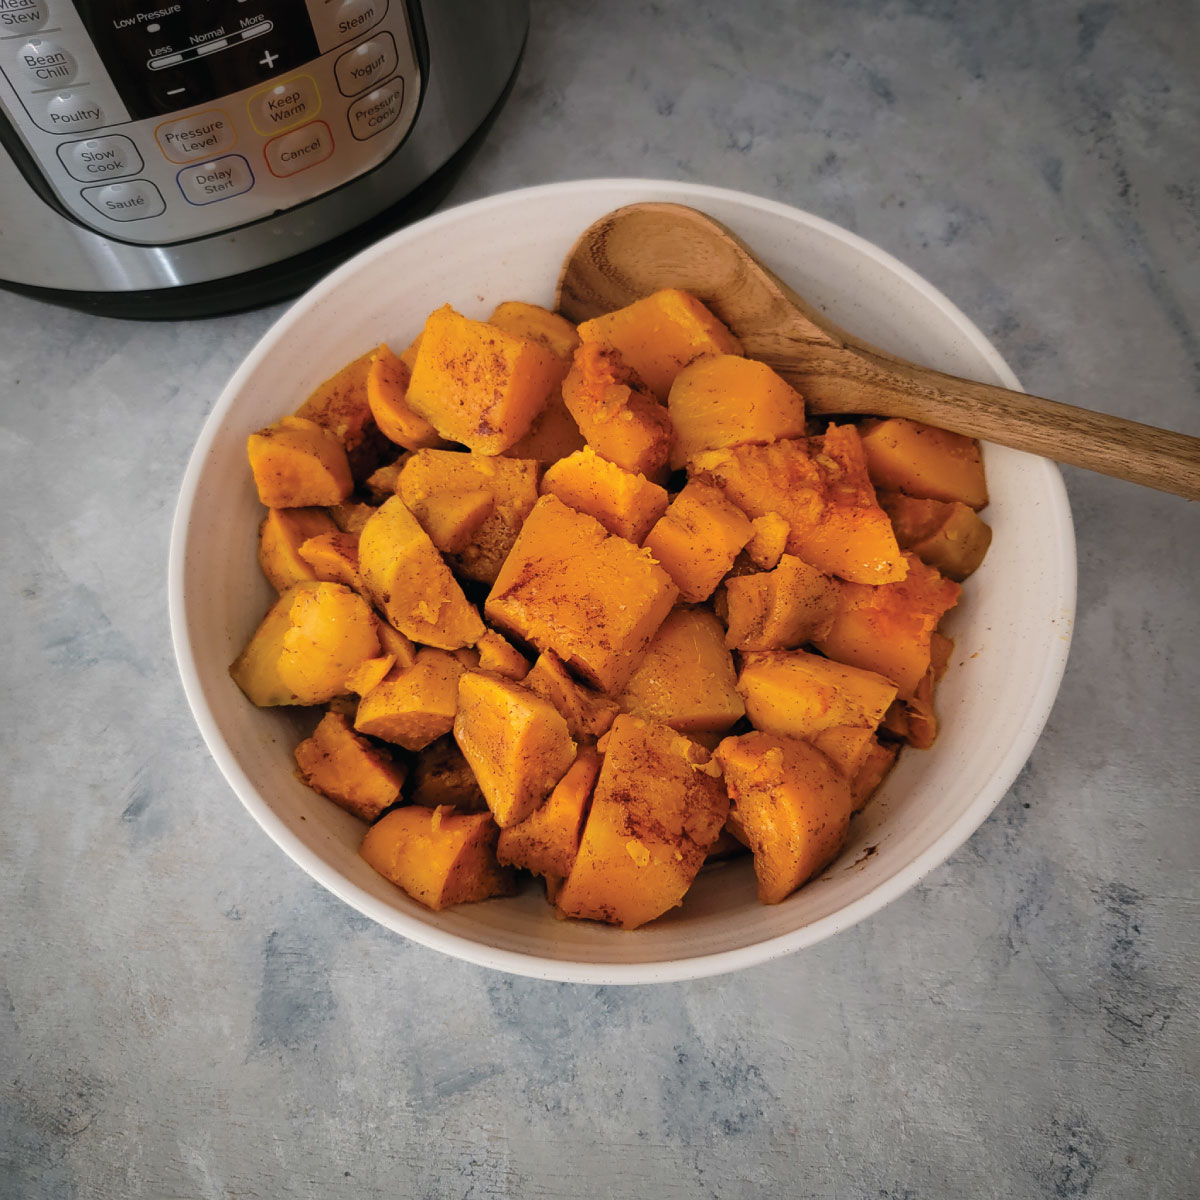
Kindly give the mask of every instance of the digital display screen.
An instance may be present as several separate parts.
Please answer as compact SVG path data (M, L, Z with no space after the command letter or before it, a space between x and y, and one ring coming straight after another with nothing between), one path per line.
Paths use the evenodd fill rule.
M270 80L320 55L316 39L303 0L74 0L75 6L132 119L141 119L189 108Z

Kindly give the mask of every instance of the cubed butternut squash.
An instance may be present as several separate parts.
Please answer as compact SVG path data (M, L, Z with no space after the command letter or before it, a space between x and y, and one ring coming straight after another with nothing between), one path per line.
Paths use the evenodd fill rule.
M371 599L394 626L412 640L448 650L474 644L485 630L476 608L470 604L434 545L398 495L385 502L365 524L359 537L359 565L364 584Z
M854 802L848 782L825 755L804 740L758 731L724 740L714 754L722 768L737 826L751 847L761 903L779 904L831 862L845 841Z
M681 370L669 388L668 409L674 433L670 462L673 469L685 467L699 452L747 443L764 443L806 435L804 402L799 394L765 363L735 355L722 354L702 357Z
M581 341L574 325L564 317L540 306L520 301L506 301L499 304L488 319L488 323L514 336L536 342L550 352L559 363L560 374L559 383L570 367L574 351Z
M377 506L395 494L397 476L408 454L404 453L379 466L363 481L362 488L372 504Z
M874 731L864 725L829 726L813 734L808 740L825 755L849 782L853 781L864 762L874 741Z
M365 383L365 391L370 410L379 429L390 441L409 450L441 446L446 443L434 427L408 405L407 394L411 377L411 368L385 344L381 344L371 355Z
M878 488L903 492L911 496L948 502L959 501L974 509L982 509L989 501L979 443L971 438L919 422L902 418L867 422L862 428L862 445L871 479Z
M724 643L724 631L717 617L705 609L677 608L666 618L647 647L618 702L622 710L645 719L659 721L685 733L728 730L745 714L745 704L736 689L737 677L732 658Z
M598 520L608 532L640 544L668 507L669 497L664 488L601 457L590 447L586 447L549 466L542 477L540 488L542 494L554 494L565 504Z
M368 352L352 361L318 386L295 412L296 417L314 421L334 435L346 451L348 464L355 481L365 480L387 454L389 444L381 434L373 417L367 397L366 381L372 355Z
M356 591L362 591L364 587L359 568L358 551L358 535L341 532L335 528L332 532L322 532L306 540L299 549L300 558L307 564L318 580L341 583Z
M715 484L751 518L776 513L789 525L787 551L829 574L859 583L880 584L902 580L906 567L886 513L879 507L866 468L855 427L831 425L821 438L783 440L766 445L744 445L700 453L692 462L693 473Z
M297 745L294 754L301 776L306 784L353 814L370 823L399 798L408 768L401 762L397 762L384 750L355 735L344 715L329 712L325 714L312 735Z
M301 507L299 508L270 508L260 524L258 557L263 573L278 592L282 592L295 583L318 578L312 567L300 554L301 545L309 538L328 532L335 532L337 528L333 520L323 508Z
M498 455L516 443L529 429L562 377L559 360L543 345L508 333L493 325L465 318L446 304L428 316L405 398L410 409L426 419L441 436L483 454Z
M353 726L358 732L398 744L409 750L418 751L452 730L456 713L458 684L466 668L453 654L434 648L419 649L412 667L394 669L376 686L361 697Z
M442 806L454 808L461 812L490 812L473 773L452 734L447 734L424 748L415 759L408 781L407 797L414 803L431 808Z
M541 654L523 680L524 685L551 703L566 721L572 737L579 741L595 741L609 729L619 709L616 701L596 692L574 680L561 661L553 652L548 651Z
M872 739L856 774L851 782L851 790L856 812L861 811L869 799L878 789L895 763L899 752L899 745L894 742L883 743L876 739Z
M345 686L346 692L361 696L372 690L392 671L396 664L396 657L391 654L385 654L364 660L347 675Z
M500 634L489 628L474 646L478 656L478 666L480 670L503 676L519 683L530 672L530 662Z
M504 453L505 456L533 460L545 465L550 465L583 448L586 443L577 423L567 408L560 387L553 390L544 408L523 437Z
M790 531L787 523L778 513L768 512L752 519L752 536L745 548L745 552L755 566L765 571L775 568L786 551Z
M991 542L991 530L974 509L958 500L949 502L911 497L898 492L884 492L879 495L880 504L888 514L901 549L910 550L926 564L935 568L948 578L961 583L981 565Z
M328 511L339 531L347 533L359 534L366 522L377 510L378 505L352 500L329 506Z
M674 604L679 591L649 553L609 533L594 519L567 507L552 494L539 498L501 569L485 605L485 614L495 625L543 651L550 650L602 690L613 694L623 688L636 665L637 659Z
M707 752L666 725L623 714L618 716L603 745L604 759L578 850L570 872L557 895L557 906L564 915L605 921L631 930L679 905L724 826L730 805L720 779L710 772Z
M383 654L393 656L396 665L403 669L413 665L416 657L416 648L412 640L395 628L376 611L375 616L376 631Z
M353 480L345 449L336 435L314 421L295 417L285 417L273 424L248 436L247 452L260 502L271 508L290 508L334 505L346 499L353 488Z
M366 832L359 854L372 868L424 906L436 911L461 903L480 901L491 897L512 895L517 887L514 873L498 864L494 850L500 832L488 813L460 814L447 809L413 805L397 808L383 817Z
M774 570L727 579L724 586L727 630L726 645L743 651L792 649L827 634L838 610L840 596L837 581L794 556L784 554Z
M546 798L575 759L576 747L563 717L544 699L514 681L482 672L466 672L458 682L458 710L453 726L455 739L471 767L497 824L503 828L523 822Z
M727 499L720 489L701 479L688 482L647 535L643 544L672 579L684 598L693 604L707 599L731 567L737 554L752 536L751 521L741 509Z
M615 348L645 382L657 399L666 399L673 381L688 364L705 355L741 355L742 344L719 319L697 298L679 289L662 289L625 307L584 322L577 329L582 342L601 343Z

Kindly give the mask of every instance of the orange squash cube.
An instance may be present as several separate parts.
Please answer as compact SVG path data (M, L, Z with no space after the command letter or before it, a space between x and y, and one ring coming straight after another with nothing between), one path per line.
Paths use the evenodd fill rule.
M364 590L359 568L357 535L335 531L320 533L306 540L299 549L300 557L310 568L318 580L340 583L359 592Z
M553 652L543 652L523 680L528 688L551 703L566 721L572 737L579 741L595 741L610 728L619 710L616 702L576 682Z
M777 566L786 550L790 531L786 521L776 513L768 512L752 519L752 536L745 548L745 553L756 566L764 571L772 570Z
M764 443L806 435L804 402L798 393L765 363L738 356L723 354L703 357L685 367L673 380L668 399L668 410L675 435L670 462L673 469L683 468L700 452L747 443Z
M493 630L488 629L476 644L475 648L479 658L478 666L480 670L503 676L517 682L522 681L530 672L530 664L526 658L501 635Z
M454 808L461 812L483 812L491 814L475 776L452 735L449 734L434 741L417 755L409 777L408 798L414 803L430 808L442 806Z
M446 443L434 427L407 404L407 393L411 376L410 367L385 344L381 344L370 357L365 384L365 391L370 411L381 433L391 441L409 450L441 446Z
M493 325L466 318L446 305L428 316L406 395L407 406L427 420L442 436L484 454L498 455L516 443L528 430L561 379L559 360L541 344L509 334Z
M979 442L962 435L904 418L892 418L863 425L862 443L870 478L881 489L900 491L911 496L948 502L959 501L974 509L984 508L989 501Z
M851 790L856 812L860 812L868 800L881 785L897 759L900 747L896 742L883 743L873 738L868 746L858 771L851 782Z
M317 387L294 413L296 417L313 421L331 432L344 447L352 474L356 481L365 479L376 467L387 452L389 444L377 427L367 398L366 381L372 355L368 352L349 363Z
M354 724L358 732L398 744L409 750L418 751L452 730L457 708L458 683L466 668L452 653L432 648L423 648L417 652L416 659L411 667L394 669L375 687L361 697Z
M416 658L416 648L412 640L398 630L379 614L375 612L375 627L383 654L393 657L396 665L403 669L412 666Z
M566 505L595 518L611 533L639 544L668 507L669 497L665 489L641 475L631 473L596 454L591 447L586 447L549 466L543 476L540 488L542 494L554 494Z
M355 815L370 823L398 799L407 773L406 765L394 761L385 750L372 746L363 738L356 736L344 716L330 712L325 714L312 735L297 746L294 754L301 776L307 785Z
M911 497L897 491L879 494L880 504L888 514L901 549L910 550L924 562L952 580L962 582L981 565L991 542L991 530L974 509L959 501L948 502Z
M552 464L583 448L586 443L577 423L567 408L560 388L556 388L549 397L544 408L525 435L509 449L504 452L505 456L536 461L544 465Z
M539 498L501 569L484 607L488 621L543 651L550 650L603 691L613 693L624 687L641 653L673 605L679 592L649 553L609 533L594 519L567 507L552 494Z
M317 535L336 531L336 524L323 508L302 507L296 508L269 509L259 528L259 562L265 576L280 593L295 583L318 578L312 567L300 554L301 545L308 539Z
M247 442L248 457L260 501L269 508L312 507L334 505L346 499L354 484L345 449L336 435L314 421L295 417L285 417L274 424L249 435Z
M460 903L480 901L495 896L513 895L517 887L513 872L499 865L494 854L499 831L488 813L460 814L444 808L428 808L416 805L397 808L383 817L367 831L358 853L376 871L426 907L438 911Z
M673 382L682 369L703 355L741 355L742 344L707 307L692 295L679 289L663 289L623 308L581 323L577 332L583 342L601 343L615 348L645 382L657 398L665 400Z
M646 537L644 545L672 579L684 598L693 603L707 599L731 567L738 553L752 537L751 521L742 510L725 498L720 489L702 480L694 480L687 483Z
M720 780L706 770L708 755L700 746L666 726L621 714L606 736L602 765L576 858L557 896L558 909L566 915L609 922L627 929L637 928L681 903L725 822L730 804Z
M558 360L561 372L559 383L569 370L574 352L580 342L579 334L572 323L558 314L536 305L520 301L506 301L499 304L488 319L488 323L512 335L541 344Z
M840 594L835 580L791 555L783 555L774 570L727 579L724 588L727 627L726 646L745 651L791 649L818 638L828 631L838 609Z

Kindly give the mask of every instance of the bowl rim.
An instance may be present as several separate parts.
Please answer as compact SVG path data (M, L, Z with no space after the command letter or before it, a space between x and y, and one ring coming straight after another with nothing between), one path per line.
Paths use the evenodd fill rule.
M659 983L696 979L761 965L820 942L874 914L902 895L955 852L998 805L1027 761L1047 721L1065 671L1074 624L1077 574L1074 529L1066 488L1057 464L1037 458L1043 469L1059 556L1051 579L1057 588L1053 608L1064 615L1067 635L1054 639L1027 702L1024 718L996 772L968 807L930 846L866 894L837 911L790 932L730 950L646 963L588 963L490 947L466 937L422 924L357 887L301 842L272 810L226 746L204 696L195 658L187 639L187 605L184 582L190 516L209 453L245 381L305 311L359 270L364 262L394 252L406 242L480 212L531 199L643 189L661 200L668 193L682 203L702 204L705 199L742 205L811 226L898 276L926 298L992 368L1007 388L1023 390L1014 372L979 328L938 289L894 256L859 235L797 207L734 189L650 178L620 177L555 182L502 192L450 207L390 234L348 260L291 303L266 330L226 383L203 425L183 476L170 533L168 565L168 609L173 647L185 695L208 750L241 802L271 839L314 880L365 916L417 943L479 966L539 979L596 985Z

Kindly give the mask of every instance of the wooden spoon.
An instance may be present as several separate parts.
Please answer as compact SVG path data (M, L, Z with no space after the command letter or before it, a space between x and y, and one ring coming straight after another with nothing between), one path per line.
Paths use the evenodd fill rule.
M766 362L800 391L810 412L826 414L868 414L910 418L1192 499L1200 499L1200 439L935 371L881 351L834 325L767 269L733 233L705 214L681 205L641 202L615 210L588 227L569 253L559 279L556 302L563 315L576 323L619 308L662 287L676 287L692 293L714 311L741 340L749 356Z

